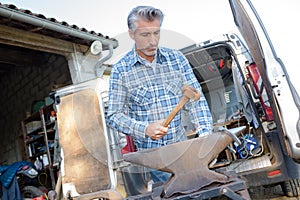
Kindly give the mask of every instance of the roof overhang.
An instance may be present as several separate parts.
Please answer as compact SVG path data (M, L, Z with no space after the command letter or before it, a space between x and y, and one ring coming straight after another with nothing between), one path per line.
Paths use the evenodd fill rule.
M65 22L59 22L53 18L47 18L42 15L34 14L27 10L23 10L19 9L12 5L0 5L0 23L5 26L14 28L29 32L46 36L78 44L89 46L95 41L100 41L102 44L103 50L107 50L111 48L115 48L118 47L118 42L115 38L110 38L99 33L98 34L93 31L88 31L83 28L79 28L75 25L70 25Z

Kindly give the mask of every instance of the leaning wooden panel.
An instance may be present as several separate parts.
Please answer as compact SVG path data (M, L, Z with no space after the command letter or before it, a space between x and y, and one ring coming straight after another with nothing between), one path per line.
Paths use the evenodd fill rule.
M101 112L99 106L99 101L97 93L92 89L87 89L61 97L57 115L58 121L59 137L60 143L62 147L64 160L63 165L63 169L62 184L73 184L76 190L80 194L85 194L103 190L110 189L111 185L107 149L106 141L102 118Z

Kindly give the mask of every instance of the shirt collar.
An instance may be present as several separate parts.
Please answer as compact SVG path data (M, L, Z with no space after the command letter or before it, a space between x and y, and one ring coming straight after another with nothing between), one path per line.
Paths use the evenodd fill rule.
M164 49L159 47L158 50L157 58L157 62L161 64L162 63L166 61L168 57L168 56L165 50Z

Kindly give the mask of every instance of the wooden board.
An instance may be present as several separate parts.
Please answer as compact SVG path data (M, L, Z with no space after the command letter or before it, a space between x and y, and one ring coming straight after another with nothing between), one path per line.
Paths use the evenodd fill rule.
M59 135L59 141L62 147L64 155L64 175L62 178L62 183L74 183L76 190L79 194L84 194L109 189L111 184L109 174L109 170L107 162L108 158L106 141L97 94L94 89L86 89L73 94L61 97L61 101L57 115Z

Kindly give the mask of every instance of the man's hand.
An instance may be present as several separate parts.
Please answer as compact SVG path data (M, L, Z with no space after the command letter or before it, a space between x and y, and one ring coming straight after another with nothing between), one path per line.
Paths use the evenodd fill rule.
M162 124L163 121L157 121L159 122L155 122L148 125L146 129L146 136L150 137L153 140L158 140L163 137L163 136L167 134L168 130L168 127L164 127Z

